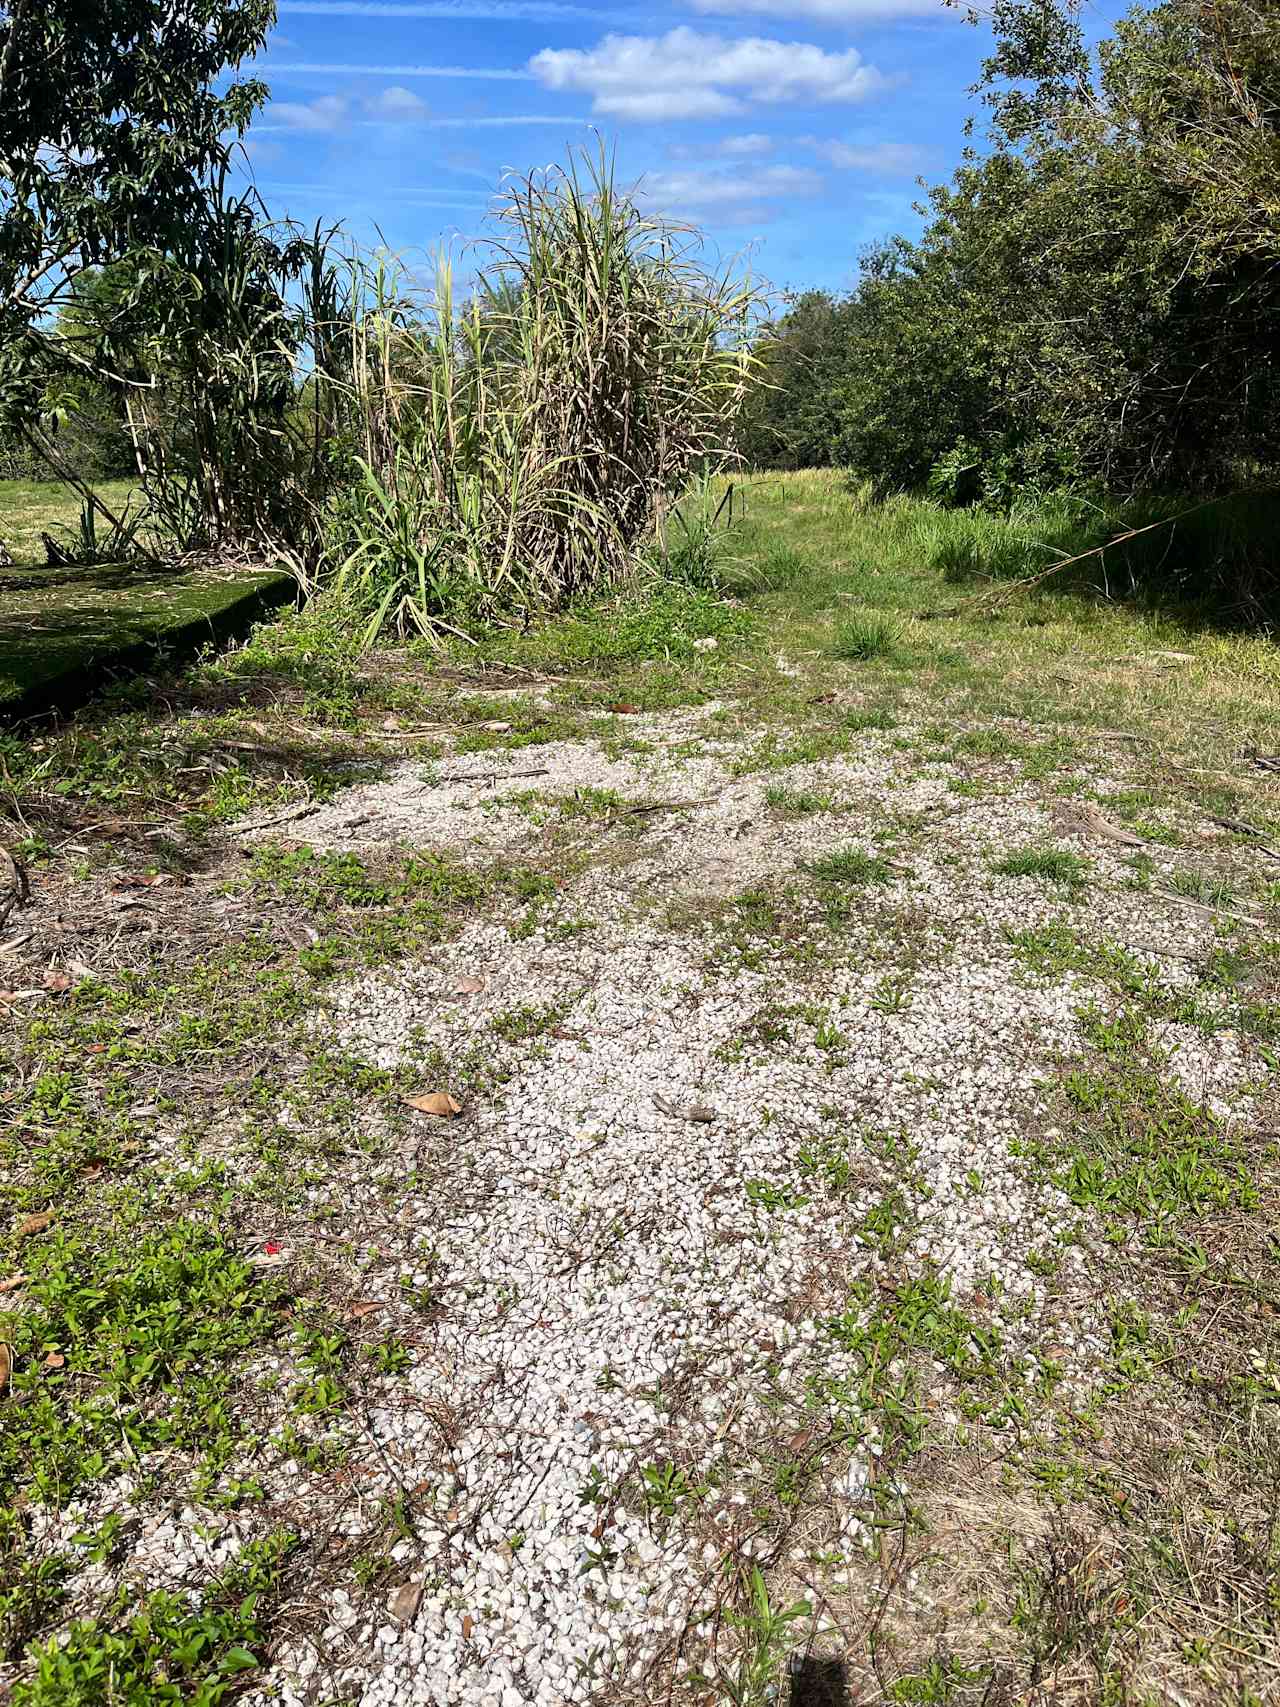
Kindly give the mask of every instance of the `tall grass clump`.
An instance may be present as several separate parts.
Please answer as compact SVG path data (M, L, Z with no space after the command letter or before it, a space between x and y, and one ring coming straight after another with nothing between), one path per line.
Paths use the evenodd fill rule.
M747 342L754 292L729 273L704 270L697 233L650 218L614 182L611 164L601 155L517 180L499 206L486 263L467 302L456 301L450 265L443 261L424 300L402 272L382 265L365 274L366 307L351 323L357 481L335 510L327 572L319 578L332 598L359 612L370 637L388 626L433 637L480 622L553 610L626 578L688 482L725 460L750 370ZM683 553L695 574L706 551L700 540Z
M926 558L948 583L985 580L1008 582L1039 577L1062 588L1089 589L1106 597L1201 609L1214 614L1274 622L1280 615L1280 567L1275 542L1280 532L1280 490L1255 490L1189 503L1185 497L1148 495L1121 500L1094 499L1070 493L1042 496L1000 514L979 509L945 509L917 500L913 520Z

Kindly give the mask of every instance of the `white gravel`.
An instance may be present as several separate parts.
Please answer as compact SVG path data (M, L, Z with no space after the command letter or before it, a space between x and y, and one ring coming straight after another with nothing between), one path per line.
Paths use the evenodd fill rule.
M434 1191L407 1195L400 1210L408 1244L429 1252L394 1277L433 1287L450 1305L415 1367L370 1419L383 1467L434 1507L403 1560L425 1592L407 1626L335 1597L322 1644L282 1654L261 1701L310 1702L323 1687L360 1703L546 1704L594 1700L605 1684L648 1679L656 1657L709 1610L724 1549L757 1557L787 1544L749 1513L763 1448L785 1418L856 1370L831 1333L857 1282L887 1283L886 1261L862 1221L895 1185L905 1192L907 1277L937 1270L958 1307L1001 1332L1013 1365L1051 1354L1083 1391L1106 1340L1090 1278L1091 1242L1060 1244L1080 1218L1059 1191L1033 1182L1010 1145L1043 1129L1058 1063L1079 1049L1078 1009L1106 993L1084 979L1030 980L1006 935L1066 915L1089 938L1106 934L1170 970L1212 930L1117 884L1127 872L1115 850L1089 846L1099 877L1077 905L1032 880L993 879L989 866L1004 850L1047 840L1054 822L1025 785L977 802L950 793L946 765L920 774L890 741L872 736L857 756L735 778L729 748L607 757L594 746L535 749L550 794L589 784L635 798L704 797L574 884L570 905L592 928L561 940L553 925L518 938L491 921L474 925L437 962L357 979L338 992L333 1010L342 1044L383 1067L487 1046L515 1072L502 1094L450 1127L465 1212L451 1214ZM775 958L754 970L715 959L716 930L664 928L660 903L736 890L852 842L871 848L887 813L925 815L926 832L894 849L899 880L864 892L866 917L815 972ZM1244 1047L1180 1024L1161 1037L1182 1082L1234 1107L1249 1076ZM641 1515L636 1469L673 1461L712 1492L664 1528ZM361 834L394 833L413 787L409 771L360 795ZM766 785L832 790L852 810L781 820L765 808ZM505 1010L554 1006L555 1034L506 1050L489 1029ZM506 820L458 802L457 786L430 797L442 837ZM851 1165L848 1188L830 1192L799 1161L818 1142ZM856 1504L878 1443L870 1416L861 1452L842 1474ZM762 1009L784 1016L788 1037L757 1041L743 1023ZM660 1113L654 1095L716 1110L706 1125ZM885 1162L875 1132L907 1138L912 1160L900 1171ZM902 973L902 1009L883 1012L885 976ZM855 1511L835 1526L856 1556L862 1531ZM507 845L535 846L539 831L524 817ZM940 1418L957 1420L938 1364ZM1041 1270L1057 1259L1051 1312ZM457 979L484 980L483 990L460 997Z
M435 1301L413 1324L414 1363L346 1435L350 1497L294 1462L278 1470L272 1510L356 1540L380 1533L379 1501L409 1490L417 1519L392 1552L398 1583L375 1594L318 1582L306 1601L307 1632L281 1645L246 1699L259 1707L313 1707L336 1698L363 1707L508 1707L665 1698L669 1669L706 1661L706 1626L730 1557L803 1563L810 1542L768 1503L777 1442L840 1411L855 1435L826 1463L827 1509L814 1517L836 1583L864 1556L882 1417L857 1412L857 1333L887 1294L941 1276L955 1308L1002 1337L1009 1379L1052 1356L1075 1396L1086 1395L1105 1346L1093 1225L1018 1159L1018 1142L1053 1132L1055 1079L1080 1048L1080 1008L1117 1001L1088 977L1033 978L1012 936L1063 920L1086 941L1120 943L1175 988L1215 933L1212 916L1175 910L1130 882L1124 848L1075 840L1095 869L1079 896L991 871L1010 849L1064 843L1059 804L997 764L998 793L957 795L958 770L903 749L903 733L868 732L852 754L738 775L750 742L730 741L715 707L626 721L632 748L573 742L400 766L386 780L352 789L286 831L321 848L413 845L484 861L591 856L535 929L484 918L432 957L346 982L315 1022L328 1043L377 1065L435 1074L434 1062L487 1058L503 1082L450 1123L423 1122L424 1162L397 1192L392 1231L359 1242L360 1293L403 1324L406 1286ZM813 898L807 862L850 845L891 859L894 879L856 892L859 910L842 931L810 924L807 943L762 941L745 962L726 934L726 898L766 882ZM132 1545L127 1568L145 1582L197 1584L235 1554L244 1538L227 1518L189 1509L152 1515ZM1179 1083L1230 1121L1247 1114L1255 1061L1242 1039L1170 1020L1151 1038ZM386 1221L383 1186L355 1162L309 1192L318 1212L340 1202L350 1228ZM644 1511L642 1470L672 1464L699 1490L664 1521ZM667 809L603 824L556 811L584 787ZM945 1364L922 1358L918 1372L938 1440L961 1423ZM773 784L832 795L836 809L788 817L768 807ZM513 1009L547 1012L538 1037L512 1044L500 1034ZM899 1249L884 1247L867 1215L888 1205L899 1218ZM94 1515L78 1508L55 1521L60 1533ZM1158 876L1183 856L1156 848ZM511 798L535 788L539 811Z

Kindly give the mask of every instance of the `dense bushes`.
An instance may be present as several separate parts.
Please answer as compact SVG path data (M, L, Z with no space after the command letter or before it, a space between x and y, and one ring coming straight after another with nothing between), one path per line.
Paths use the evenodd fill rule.
M774 450L755 439L755 456L787 465L793 445L861 471L882 491L930 486L940 498L1006 504L1024 491L1089 486L1121 495L1164 490L1215 492L1258 483L1280 456L1280 138L1280 12L1255 0L1176 0L1134 13L1091 55L1073 9L1052 0L1001 0L993 14L997 45L984 81L991 122L988 153L968 156L950 184L929 193L930 223L919 242L892 242L867 259L854 298L823 310L838 327L836 364L804 360L816 309L808 299L771 332L765 367L779 389L753 407L771 422Z

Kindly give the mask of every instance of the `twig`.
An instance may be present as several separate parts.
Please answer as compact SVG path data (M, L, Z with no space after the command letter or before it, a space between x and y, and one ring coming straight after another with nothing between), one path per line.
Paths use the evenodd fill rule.
M1263 832L1245 821L1227 817L1212 817L1210 821L1215 825L1232 833L1246 837L1251 841L1258 851L1274 859L1280 860L1280 852L1262 840Z
M460 773L443 773L434 778L427 786L433 787L443 783L466 783L483 784L512 778L547 775L548 767L539 767L501 772L496 771L472 775Z
M234 828L232 833L238 836L247 834L306 816L318 810L318 803L310 799L265 819L251 820Z
M1168 890L1153 888L1150 893L1163 899L1200 911L1228 918L1243 923L1263 928L1267 921L1252 916L1239 913L1227 908L1197 901Z
M705 804L713 803L719 796L710 796L694 799L667 801L628 807L623 815L641 815L688 809Z

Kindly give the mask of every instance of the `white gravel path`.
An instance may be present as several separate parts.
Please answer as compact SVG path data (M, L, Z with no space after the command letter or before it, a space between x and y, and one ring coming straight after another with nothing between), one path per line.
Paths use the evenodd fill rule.
M1080 1047L1080 1009L1115 999L1086 976L1031 977L1012 937L1063 920L1088 943L1120 943L1175 988L1215 935L1212 915L1176 910L1131 883L1125 849L1064 831L1064 802L996 762L997 793L956 794L960 771L906 747L911 732L866 732L852 753L777 770L742 771L751 744L728 736L715 707L626 721L630 748L580 741L404 766L287 827L317 848L434 848L479 861L576 859L582 867L534 928L485 917L435 955L345 982L316 1017L317 1036L367 1062L423 1075L478 1051L506 1076L452 1123L423 1122L424 1164L397 1185L392 1231L359 1240L360 1296L403 1324L406 1287L436 1304L414 1322L412 1368L386 1380L362 1427L338 1430L351 1455L341 1498L331 1476L288 1463L271 1491L276 1519L370 1543L384 1531L379 1502L410 1492L414 1529L394 1544L395 1589L316 1583L304 1622L244 1698L255 1707L520 1707L666 1700L672 1679L705 1664L727 1560L764 1559L782 1576L822 1567L837 1584L870 1556L874 1471L884 1418L855 1401L864 1361L850 1345L888 1292L936 1274L955 1308L1001 1337L1009 1381L1052 1357L1075 1398L1087 1396L1107 1342L1096 1277L1101 1242L1063 1194L1032 1177L1018 1143L1052 1132L1053 1082ZM814 896L808 862L851 845L892 859L893 880L861 889L844 929L798 924L794 942L729 940L726 899L762 883ZM145 1521L127 1567L148 1583L196 1587L248 1538L228 1514L193 1507ZM1179 1084L1230 1122L1247 1116L1254 1059L1242 1039L1169 1020L1154 1037ZM788 1522L771 1492L778 1441L828 1426L839 1412L846 1438L819 1467L823 1498ZM1068 845L1094 863L1079 895L991 871L1002 854L1027 846ZM354 1161L310 1193L319 1214L340 1200L347 1226L387 1225L385 1186ZM953 1378L926 1357L917 1372L937 1440L962 1427ZM603 823L556 810L584 788L665 810ZM664 1518L644 1509L642 1471L671 1465L697 1490ZM127 1479L47 1523L51 1539L132 1501ZM833 809L787 817L766 799L772 784L832 796ZM503 1041L503 1022L515 1009L549 1014L533 1041ZM900 1216L897 1248L868 1215ZM1183 856L1152 847L1158 879ZM282 1398L295 1371L268 1360Z
M472 926L440 961L366 976L336 994L338 1039L373 1063L401 1066L486 1044L494 1018L514 1006L556 1005L557 1033L514 1051L515 1075L499 1098L451 1127L466 1213L451 1213L434 1192L409 1192L400 1209L407 1245L429 1253L383 1279L433 1287L450 1303L428 1350L370 1418L383 1466L435 1510L400 1555L422 1601L405 1622L334 1596L322 1642L282 1654L258 1702L310 1703L328 1692L359 1703L548 1704L658 1689L655 1661L681 1638L696 1656L725 1553L787 1555L788 1538L750 1515L764 1447L785 1418L855 1371L829 1329L858 1283L887 1284L885 1260L862 1220L898 1184L869 1134L900 1134L911 1142L908 1271L945 1275L955 1304L1000 1330L1014 1363L1052 1354L1084 1390L1105 1340L1089 1278L1090 1243L1059 1245L1077 1215L1059 1191L1032 1182L1010 1145L1044 1128L1047 1080L1079 1044L1078 1009L1101 992L1082 979L1029 980L1006 934L1063 915L1065 901L1035 882L991 878L991 859L1051 834L1053 820L1025 785L993 799L956 800L943 765L921 774L887 738L869 737L861 753L781 773L788 787L834 790L854 811L779 820L765 809L766 775L733 776L730 748L673 753L670 735L653 753L611 759L593 746L535 749L548 793L607 786L631 798L704 797L574 884L571 907L593 923L564 941L552 926L517 938L491 921ZM904 875L864 894L867 915L815 973L780 961L755 970L709 963L715 931L667 930L654 913L663 900L732 891L869 836L888 811L931 815L932 833L894 855ZM417 828L475 848L536 847L540 831L524 816L477 812L457 782L427 788L410 765L347 802L362 837L401 834L411 799L430 809ZM1070 917L1088 937L1104 933L1160 962L1210 938L1211 922L1175 917L1144 893L1121 890L1119 853L1090 845L1100 878ZM1164 1035L1186 1088L1239 1111L1250 1068L1244 1048L1181 1025ZM663 1527L642 1516L637 1470L672 1462L710 1492ZM893 953L895 918L912 945L904 1008L876 1005ZM848 1189L828 1192L798 1162L817 1140L850 1162ZM758 1010L790 1011L788 1039L753 1045L742 1024ZM857 1507L832 1500L830 1532L859 1557ZM871 1416L845 1485L864 1498L877 1424ZM345 845L342 801L305 829L321 845ZM654 1096L715 1110L706 1124L661 1113ZM467 761L492 773L527 766L525 753ZM938 1422L957 1421L938 1365ZM1051 1313L1039 1271L1060 1257ZM484 990L459 998L458 978L483 980ZM768 1208L763 1184L793 1206Z

